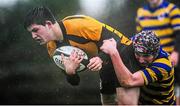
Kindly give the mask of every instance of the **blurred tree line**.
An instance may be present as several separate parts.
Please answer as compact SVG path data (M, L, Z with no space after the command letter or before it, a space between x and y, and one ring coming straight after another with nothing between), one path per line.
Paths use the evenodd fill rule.
M80 85L76 87L73 87L66 82L65 76L61 73L56 65L52 61L48 56L46 48L41 46L33 41L30 34L24 29L23 25L23 21L25 16L28 11L34 7L43 5L49 7L56 16L58 18L62 18L66 16L71 15L77 14L77 11L79 11L80 7L78 0L19 0L14 6L10 7L0 7L0 66L0 104L100 104L99 89L99 77L97 73L85 72L80 73L81 79L82 79ZM116 28L128 36L132 36L135 32L135 19L136 11L138 7L142 6L146 2L143 0L123 0L124 4L119 7L113 7L119 0L108 0L108 6L110 9L105 16L100 19L99 20L108 24ZM171 1L179 5L180 5L179 0L169 0Z

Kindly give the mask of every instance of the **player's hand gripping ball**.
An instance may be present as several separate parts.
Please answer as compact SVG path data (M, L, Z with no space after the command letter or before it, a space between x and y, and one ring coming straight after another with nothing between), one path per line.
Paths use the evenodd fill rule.
M62 61L61 54L63 54L65 58L68 58L73 51L73 50L78 51L81 53L82 56L82 53L84 58L80 64L79 68L75 71L79 72L84 71L86 69L86 65L90 62L88 62L88 57L86 53L82 50L76 47L70 46L63 46L58 48L57 48L54 53L53 55L53 59L55 63L58 67L64 71L65 71L65 68Z

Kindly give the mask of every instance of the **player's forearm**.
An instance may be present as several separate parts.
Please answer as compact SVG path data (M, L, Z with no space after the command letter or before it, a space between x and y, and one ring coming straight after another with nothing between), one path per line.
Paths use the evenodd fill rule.
M114 68L118 79L122 86L126 87L130 87L134 85L132 85L133 81L133 75L127 68L124 64L120 56L118 51L117 50L115 51L111 54L110 55L111 59L113 63Z

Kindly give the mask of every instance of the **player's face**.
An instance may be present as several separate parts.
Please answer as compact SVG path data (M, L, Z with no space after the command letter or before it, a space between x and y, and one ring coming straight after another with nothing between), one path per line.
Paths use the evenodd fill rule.
M135 52L135 56L138 61L139 62L141 66L146 67L151 63L153 62L154 58L152 55L144 55L136 53Z
M52 40L54 40L52 29L51 30L48 26L44 25L46 26L41 25L33 24L28 28L29 33L30 31L32 35L32 37L36 42L40 43L40 45L46 44L48 42Z

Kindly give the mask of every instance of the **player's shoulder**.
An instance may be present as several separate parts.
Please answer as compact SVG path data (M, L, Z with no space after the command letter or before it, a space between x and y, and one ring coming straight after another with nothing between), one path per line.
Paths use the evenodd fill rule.
M73 19L81 19L92 18L92 17L85 15L81 14L79 15L74 15L68 16L64 18L63 17L63 21Z
M167 7L170 6L174 6L172 7L176 6L174 3L166 1L165 2L164 0L163 5Z
M141 6L143 7L139 7L137 10L137 14L141 14L145 12L145 11L149 11L147 6Z
M168 8L169 6L170 11L177 9L180 9L173 3L169 3Z
M155 65L160 64L157 66L161 66L159 67L163 66L171 68L173 67L172 64L172 62L170 60L169 54L163 50L161 48L158 56L155 60L154 60L152 65Z

